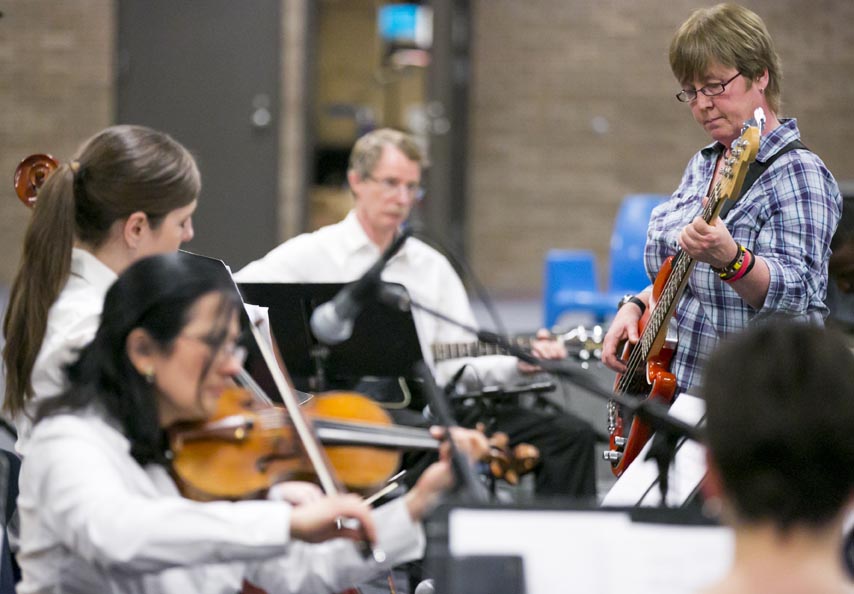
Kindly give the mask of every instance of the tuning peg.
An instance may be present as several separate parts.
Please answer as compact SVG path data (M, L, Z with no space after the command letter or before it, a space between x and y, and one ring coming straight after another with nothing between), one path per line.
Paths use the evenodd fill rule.
M603 459L612 463L613 466L619 463L623 456L622 452L611 450L607 450L603 452Z

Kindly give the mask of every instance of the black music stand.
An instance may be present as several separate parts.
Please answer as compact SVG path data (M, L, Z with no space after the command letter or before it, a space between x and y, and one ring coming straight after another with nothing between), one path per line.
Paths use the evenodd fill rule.
M286 368L297 386L314 391L323 391L329 383L351 383L365 376L413 378L413 364L423 358L412 314L376 301L368 302L355 321L352 336L342 343L331 346L320 343L311 331L310 320L315 308L334 298L345 284L339 283L240 283L238 286L245 302L268 308L271 331Z

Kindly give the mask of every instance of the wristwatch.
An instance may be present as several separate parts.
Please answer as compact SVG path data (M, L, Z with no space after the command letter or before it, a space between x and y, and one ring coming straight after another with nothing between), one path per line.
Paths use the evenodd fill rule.
M619 309L623 306L628 303L632 303L639 307L642 316L645 312L646 308L646 304L642 300L635 296L630 294L626 294L619 302L616 309Z

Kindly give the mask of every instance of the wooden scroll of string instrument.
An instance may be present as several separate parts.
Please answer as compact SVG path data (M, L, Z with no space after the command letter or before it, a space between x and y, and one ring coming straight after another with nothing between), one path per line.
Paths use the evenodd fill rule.
M45 154L33 154L22 160L16 169L14 175L14 185L16 194L23 204L30 208L34 206L38 191L51 173L59 167L58 163L52 156Z

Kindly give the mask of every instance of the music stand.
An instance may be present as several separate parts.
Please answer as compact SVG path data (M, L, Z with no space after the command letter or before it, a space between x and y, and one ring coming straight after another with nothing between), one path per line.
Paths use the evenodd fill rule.
M311 381L311 389L322 390L328 380L348 382L367 376L413 378L413 364L423 358L412 314L378 301L368 302L355 321L352 336L342 343L330 346L320 343L311 331L310 321L314 308L334 298L345 284L341 283L240 283L238 286L245 302L268 308L271 332L285 365L295 382L302 380ZM405 291L402 286L390 283L380 284L390 284Z
M655 594L698 591L721 578L731 565L734 552L732 528L718 524L694 509L624 508L598 508L578 502L552 500L538 502L532 505L498 503L474 504L469 502L447 501L437 508L427 520L426 574L435 577L435 592L550 594L567 591L612 594L624 593L629 582L634 594ZM501 582L482 587L485 579L500 576Z

